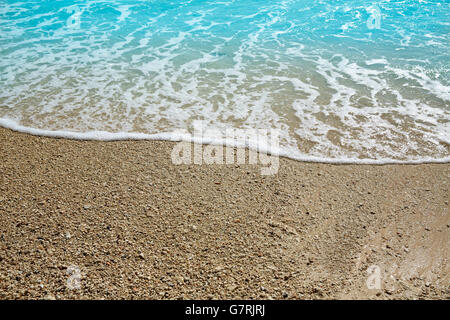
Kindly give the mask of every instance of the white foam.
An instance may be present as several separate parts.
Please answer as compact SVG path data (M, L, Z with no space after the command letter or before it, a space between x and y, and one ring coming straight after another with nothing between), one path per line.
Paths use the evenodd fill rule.
M440 142L448 143L450 90L445 69L440 74L429 72L435 61L432 56L403 56L394 60L386 51L386 56L361 50L353 56L351 47L344 50L308 41L309 27L342 11L352 14L352 8L364 11L364 7L323 6L317 2L310 1L324 10L322 19L315 15L311 23L297 19L291 14L306 3L295 0L270 2L255 9L230 2L215 2L213 6L205 4L193 10L188 1L180 4L177 9L158 12L149 9L153 4L143 4L149 21L142 21L142 10L131 5L120 5L120 1L112 1L110 7L116 11L111 19L101 24L84 23L85 31L62 27L49 32L41 32L40 28L63 22L67 7L58 12L24 16L17 20L0 21L0 26L10 23L16 28L5 28L6 53L1 59L0 118L16 120L44 130L21 128L35 134L81 139L108 140L139 139L173 139L173 128L184 128L194 119L204 119L213 125L222 128L235 125L241 128L274 128L283 132L282 149L288 157L320 162L359 161L357 156L376 159L408 159L415 160L446 157L448 148ZM330 19L329 32L335 26L338 33L330 36L344 36L355 41L374 41L347 22L345 36L339 29L345 20ZM82 7L83 19L94 21L96 12L103 5L103 1L91 1ZM337 131L344 149L326 136ZM300 144L305 141L314 145L306 157ZM396 29L392 40L398 47L399 35L410 35ZM440 41L439 34L425 34L426 39ZM13 8L0 5L1 14L9 13ZM21 34L39 34L34 38L17 38ZM18 4L14 11L33 11ZM408 68L418 63L427 65L423 68ZM26 23L37 18L42 20L36 25Z
M274 151L273 146L268 145L255 147L246 140L244 141L238 139L232 144L227 138L217 137L196 138L189 134L183 134L178 131L170 133L146 134L142 133L122 132L115 133L103 131L77 132L65 131L56 131L33 128L20 125L15 120L0 118L0 126L9 129L19 132L40 136L55 138L62 138L76 140L83 140L87 141L91 140L102 141L145 140L174 141L185 141L195 143L221 145L240 148L247 147L252 150L258 150L259 152L271 154L271 155L285 157L304 162L311 162L337 164L370 164L374 165L393 164L413 164L436 163L450 163L450 157L445 157L440 159L428 158L409 160L377 159L364 159L328 158L300 155L288 150L279 149Z

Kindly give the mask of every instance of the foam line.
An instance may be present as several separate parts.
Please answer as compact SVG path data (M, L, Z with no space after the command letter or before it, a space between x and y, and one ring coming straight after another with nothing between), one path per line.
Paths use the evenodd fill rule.
M20 125L15 120L0 118L0 126L15 131L38 136L76 140L97 141L104 141L143 140L174 141L184 141L202 144L211 144L218 145L241 148L247 147L252 150L257 150L253 146L246 143L238 141L235 143L226 143L226 139L216 138L209 138L208 140L195 138L188 134L184 135L178 132L172 133L167 133L149 134L141 133L119 132L115 133L103 131L77 132L69 131L39 129ZM342 158L338 159L330 158L323 158L297 155L291 152L285 150L271 151L269 147L265 146L259 148L259 152L265 153L288 158L302 162L310 162L336 164L357 164L374 165L397 164L414 164L437 163L450 163L450 156L439 159L426 158L411 160L379 159L348 159Z

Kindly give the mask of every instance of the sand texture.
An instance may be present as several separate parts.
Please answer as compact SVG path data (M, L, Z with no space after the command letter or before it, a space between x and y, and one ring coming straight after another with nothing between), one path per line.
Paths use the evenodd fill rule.
M449 299L449 164L399 165L337 165L304 163L282 158L278 175L261 177L259 165L172 165L170 154L174 143L154 141L91 142L37 137L0 128L0 299L310 299L352 298L361 299ZM369 289L366 284L369 266L378 266L381 278L381 289ZM70 288L67 283L79 268L79 288Z

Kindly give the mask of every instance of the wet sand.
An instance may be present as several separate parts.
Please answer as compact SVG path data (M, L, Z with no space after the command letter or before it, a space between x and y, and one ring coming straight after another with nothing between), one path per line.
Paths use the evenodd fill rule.
M100 142L45 138L0 129L0 299L233 299L446 299L450 298L448 265L450 226L449 196L450 164L397 165L336 165L298 162L281 157L278 175L262 176L258 165L174 165L171 161L172 142L142 141Z

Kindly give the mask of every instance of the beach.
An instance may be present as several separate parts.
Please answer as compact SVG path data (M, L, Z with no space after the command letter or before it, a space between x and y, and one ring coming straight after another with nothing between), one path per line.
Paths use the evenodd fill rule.
M338 165L301 162L280 157L278 174L263 177L259 165L173 165L170 156L175 143L164 141L85 141L39 137L0 128L0 299L405 299L449 299L449 293L449 164L385 165Z

